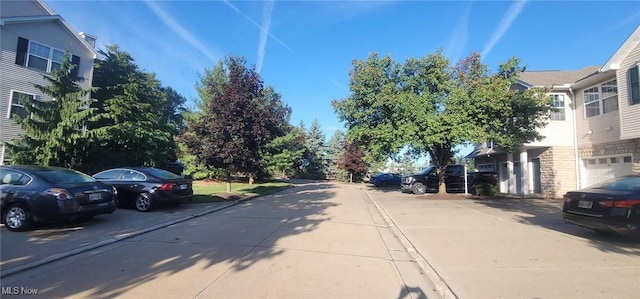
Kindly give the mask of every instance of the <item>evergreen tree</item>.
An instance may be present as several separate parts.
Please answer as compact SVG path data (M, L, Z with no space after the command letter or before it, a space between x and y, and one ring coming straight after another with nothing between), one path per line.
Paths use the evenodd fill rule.
M267 166L270 173L284 177L296 174L296 168L299 164L305 151L304 144L304 135L300 128L295 127L291 127L286 135L277 137L266 145L263 156L264 162Z
M35 87L51 99L44 101L29 97L19 99L27 112L27 117L15 119L25 132L20 139L8 145L15 164L33 164L57 166L83 170L88 138L87 123L93 111L90 107L91 101L88 96L92 89L81 89L78 84L82 79L74 76L72 71L76 66L70 62L70 54L66 51L59 69L52 71L51 76L45 75L44 77L50 84L46 86L36 84Z
M325 145L325 136L321 129L320 122L316 119L314 119L310 127L306 133L305 146L306 150L304 155L305 165L306 165L304 170L305 176L316 179L323 179L326 177L325 156L326 152Z
M339 130L335 130L337 131L333 134L326 147L325 164L329 177L333 179L346 179L346 173L338 167L338 161L344 150L345 136L343 132Z
M99 51L105 57L95 63L93 84L100 89L95 93L97 113L93 129L96 133L93 140L91 153L94 158L94 168L102 169L120 166L138 166L149 165L161 167L168 162L176 159L177 148L174 138L182 128L182 106L186 100L173 89L162 87L154 74L141 71L130 55L115 46L107 46L106 51Z

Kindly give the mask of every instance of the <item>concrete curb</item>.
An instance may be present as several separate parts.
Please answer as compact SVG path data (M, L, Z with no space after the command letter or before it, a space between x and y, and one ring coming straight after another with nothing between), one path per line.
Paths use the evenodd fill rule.
M56 261L95 249L138 236L189 220L221 210L244 202L260 196L255 196L242 199L239 199L222 206L196 213L173 220L167 222L144 228L127 233L109 237L95 243L79 247L73 250L63 253L54 255L35 261L17 266L7 269L1 269L0 278L5 278L15 274L47 264Z
M239 199L222 206L199 212L160 224L107 238L92 244L82 246L64 253L54 255L35 261L13 267L0 271L0 278L4 278L31 269L72 256L112 244L117 242L135 237L176 224L218 211L263 196L271 195L295 187L293 184L288 187L260 195Z
M443 279L440 276L437 272L429 263L416 249L404 233L397 227L392 219L388 215L384 209L374 197L364 189L360 188L372 202L388 226L392 230L394 235L398 238L412 258L423 271L426 276L434 283L439 294L445 299L456 299L458 298Z

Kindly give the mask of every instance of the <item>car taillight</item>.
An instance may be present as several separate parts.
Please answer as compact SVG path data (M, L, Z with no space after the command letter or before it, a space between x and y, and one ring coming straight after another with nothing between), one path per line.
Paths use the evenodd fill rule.
M640 205L640 199L636 199L638 200L619 200L615 201L613 200L609 200L598 202L602 205L606 207L630 208L631 208L636 205Z
M158 190L163 191L172 191L176 184L174 183L163 183L158 189Z
M565 195L563 197L565 203L567 203L571 202L571 198L569 196Z
M56 199L61 200L66 200L71 199L74 197L69 192L64 189L58 188L51 188L43 192L44 194L54 196Z

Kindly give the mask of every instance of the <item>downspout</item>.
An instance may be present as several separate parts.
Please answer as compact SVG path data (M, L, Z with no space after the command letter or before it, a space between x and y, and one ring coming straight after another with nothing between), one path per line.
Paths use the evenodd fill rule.
M576 185L576 189L581 189L580 170L580 164L578 146L577 119L576 121L577 113L577 100L573 91L572 87L569 87L569 91L571 95L573 103L573 123L574 151L575 169Z

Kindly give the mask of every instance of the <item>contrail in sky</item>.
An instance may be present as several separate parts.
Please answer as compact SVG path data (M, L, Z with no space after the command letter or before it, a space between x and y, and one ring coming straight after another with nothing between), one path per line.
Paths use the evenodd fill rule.
M448 54L448 58L454 63L459 59L466 44L468 39L468 21L471 10L473 3L467 5L456 25L453 33L451 38L448 43L447 47L445 49Z
M259 24L254 20L252 18L245 14L227 0L224 0L224 3L230 7L232 9L244 17L252 23L258 28L262 31L266 30ZM292 53L295 53L292 49L279 39L270 33L268 29L266 31L267 36L272 38L281 45L285 48Z
M483 57L487 56L492 49L495 45L502 37L510 27L513 22L521 12L528 0L520 0L515 2L510 6L508 11L502 20L499 26L492 36L482 52L481 55Z
M146 0L142 2L144 2L161 21L175 33L181 37L187 43L195 48L209 59L214 63L218 61L218 57L213 53L195 37L187 30L183 27L174 19L166 12L159 7L155 2Z
M260 73L262 66L265 53L265 50L269 35L269 31L271 20L273 8L275 3L274 0L270 0L265 2L263 8L263 23L261 27L260 36L259 47L258 47L256 71Z

